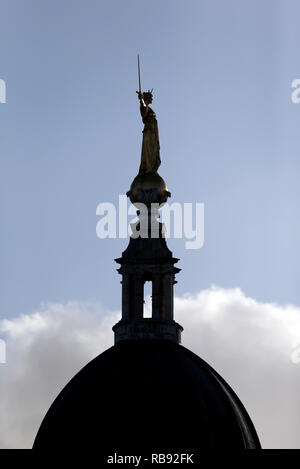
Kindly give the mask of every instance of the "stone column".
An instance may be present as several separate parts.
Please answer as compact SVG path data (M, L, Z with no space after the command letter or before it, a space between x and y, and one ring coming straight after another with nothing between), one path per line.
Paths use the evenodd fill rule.
M172 274L167 272L164 276L164 319L167 320L173 320L173 283Z
M161 293L161 275L159 274L155 274L153 275L152 284L152 318L156 320L160 320L161 318L161 303L160 299Z
M122 276L122 319L125 320L129 320L130 318L130 308L132 303L131 299L130 278L130 274L126 273L125 272Z
M133 318L135 319L139 319L143 318L144 300L144 281L141 274L136 274L135 275L132 282L133 294Z

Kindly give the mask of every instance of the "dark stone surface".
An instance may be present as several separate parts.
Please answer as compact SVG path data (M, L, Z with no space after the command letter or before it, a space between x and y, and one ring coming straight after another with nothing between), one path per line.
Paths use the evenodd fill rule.
M41 425L34 444L34 449L73 449L77 450L96 449L100 459L116 451L126 451L126 454L139 454L143 451L188 449L195 450L223 448L229 449L260 448L259 441L251 420L241 402L225 381L204 361L184 347L166 340L134 340L120 342L97 357L81 370L66 386L53 403Z
M184 328L173 320L167 320L163 321L159 320L153 320L153 318L142 318L136 321L126 320L121 320L112 327L115 334L115 343L116 343L122 340L149 340L156 339L173 341L177 343L181 343L181 334Z

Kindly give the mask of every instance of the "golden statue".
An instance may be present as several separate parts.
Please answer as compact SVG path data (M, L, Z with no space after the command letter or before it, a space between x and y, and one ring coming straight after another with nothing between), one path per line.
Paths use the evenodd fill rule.
M149 106L152 102L153 97L152 92L154 90L142 93L141 88L140 65L139 54L138 56L138 70L139 86L138 97L140 101L140 111L144 125L141 158L141 162L139 171L139 175L143 175L149 173L156 173L161 163L160 154L160 148L158 126L155 112Z
M139 174L156 173L161 163L160 154L160 148L158 126L155 111L148 105L152 103L152 90L144 93L139 92L138 95L140 102L140 111L144 125L140 168L139 170Z
M142 92L141 89L140 64L138 54L138 68L139 90L137 92L140 103L140 110L142 118L144 124L141 157L141 161L138 175L134 179L127 194L133 204L137 202L148 203L165 203L170 194L168 191L166 183L157 171L161 163L160 154L160 148L158 126L155 113L149 105L152 103L152 91Z

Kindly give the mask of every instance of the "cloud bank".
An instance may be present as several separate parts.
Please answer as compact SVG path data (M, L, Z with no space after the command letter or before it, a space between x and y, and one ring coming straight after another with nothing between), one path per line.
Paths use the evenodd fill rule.
M209 363L225 378L242 400L253 420L264 448L300 448L300 307L259 302L246 296L240 289L227 289L212 287L195 295L186 295L175 299L175 319L184 326L183 345L189 348ZM0 448L30 448L42 419L53 400L68 380L90 360L113 344L112 325L121 317L119 312L106 311L98 305L70 302L66 304L44 304L35 312L0 321L0 335L7 343L7 363L0 366Z

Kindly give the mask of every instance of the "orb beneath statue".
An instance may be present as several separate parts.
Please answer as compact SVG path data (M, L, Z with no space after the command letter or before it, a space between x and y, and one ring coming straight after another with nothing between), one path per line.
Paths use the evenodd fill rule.
M168 197L172 196L171 195L163 178L156 172L149 172L142 174L138 174L133 181L131 185L130 190L127 194L133 204L138 202L139 203L149 204L150 203L157 203L162 204L166 202Z

